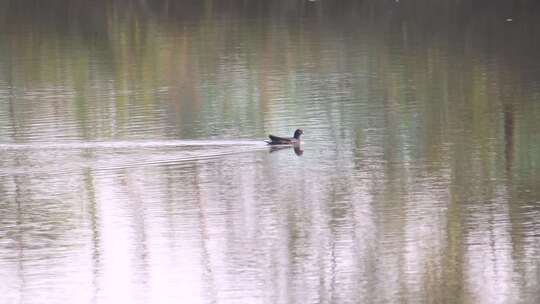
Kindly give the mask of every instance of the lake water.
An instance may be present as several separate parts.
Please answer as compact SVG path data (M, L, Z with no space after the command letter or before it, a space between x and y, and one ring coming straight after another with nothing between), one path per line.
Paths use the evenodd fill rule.
M532 1L394 1L62 1L22 1L0 2L0 298L2 303L540 303L540 24L536 21L540 8ZM305 129L301 148L269 147L263 141L269 133L290 136L297 127Z

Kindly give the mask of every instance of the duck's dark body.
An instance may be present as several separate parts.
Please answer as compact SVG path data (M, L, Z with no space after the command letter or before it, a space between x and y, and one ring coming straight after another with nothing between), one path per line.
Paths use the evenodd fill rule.
M284 145L298 143L299 141L298 139L292 138L280 137L272 135L269 135L270 141L268 141L269 144L278 145Z
M299 144L300 142L300 137L303 133L303 130L299 129L298 128L295 132L293 137L282 137L271 135L269 135L270 141L267 141L268 144L273 145L284 145Z

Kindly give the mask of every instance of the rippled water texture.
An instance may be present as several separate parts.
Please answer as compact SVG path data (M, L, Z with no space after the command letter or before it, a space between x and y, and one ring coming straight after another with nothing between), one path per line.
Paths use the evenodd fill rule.
M539 6L533 1L297 1L128 1L20 1L0 1L0 303L511 303L540 303L540 41ZM269 147L263 141L269 133L290 137L297 127L305 130L301 147Z

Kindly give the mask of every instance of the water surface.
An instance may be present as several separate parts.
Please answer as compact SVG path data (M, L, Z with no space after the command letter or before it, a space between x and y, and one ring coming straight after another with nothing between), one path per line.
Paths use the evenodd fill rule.
M1 1L0 26L0 256L1 303L535 303L540 301L540 84L538 7L533 1L476 3L470 6L454 1L271 1L91 1L54 1L24 1ZM269 148L263 141L268 133L290 136L299 126L305 131L301 150Z

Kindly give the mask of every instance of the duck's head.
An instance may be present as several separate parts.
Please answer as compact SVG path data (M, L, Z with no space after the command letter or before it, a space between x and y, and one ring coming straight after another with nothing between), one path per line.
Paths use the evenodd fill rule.
M296 139L300 139L300 137L303 133L303 130L301 129L297 129L294 134L294 138Z

